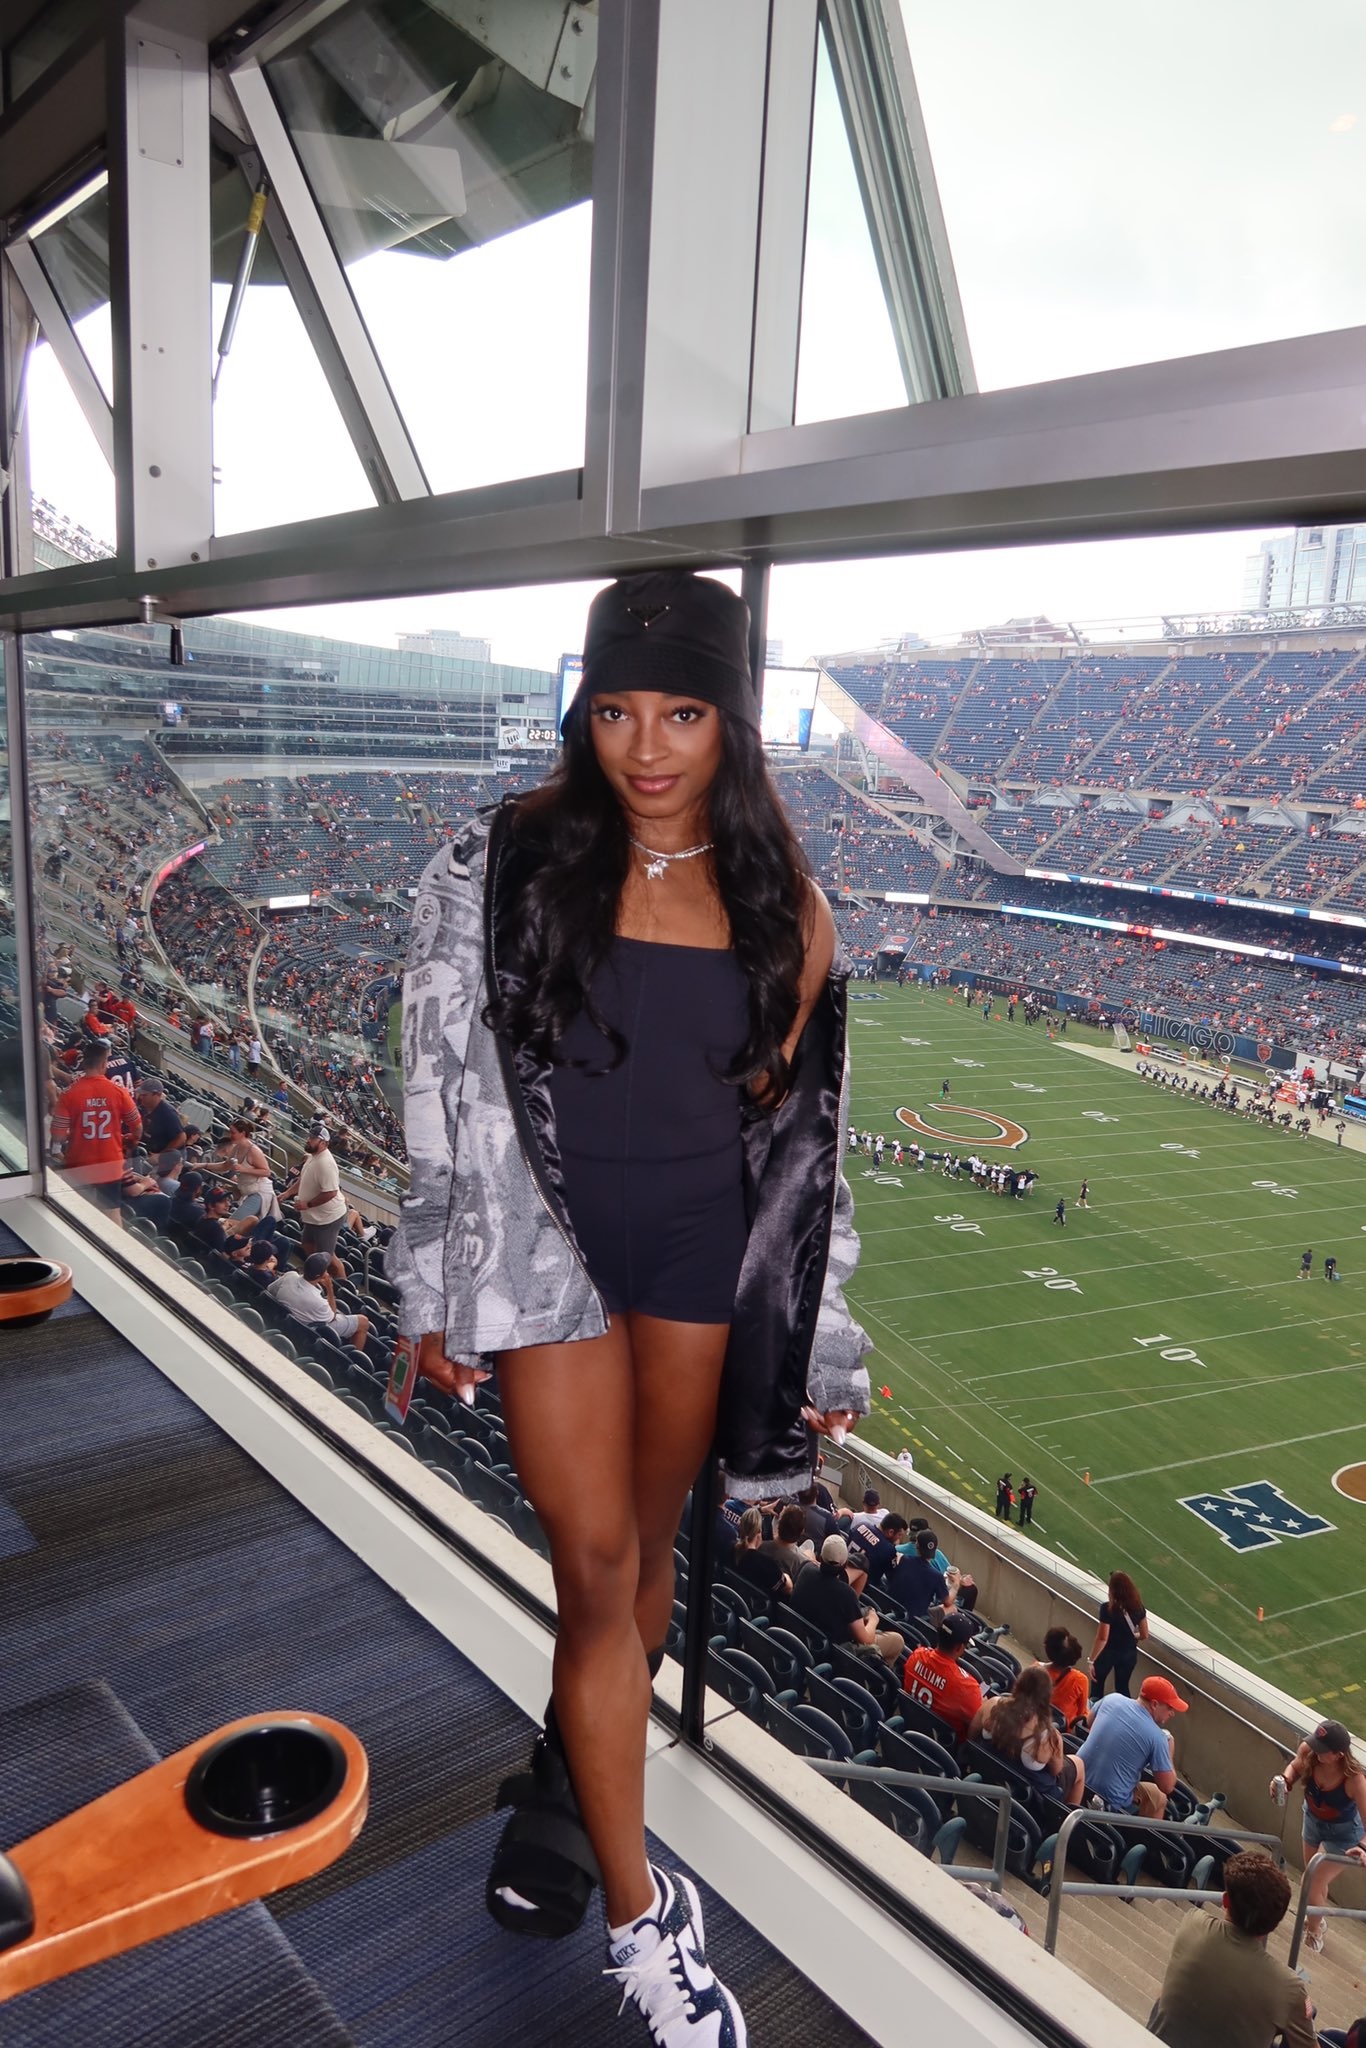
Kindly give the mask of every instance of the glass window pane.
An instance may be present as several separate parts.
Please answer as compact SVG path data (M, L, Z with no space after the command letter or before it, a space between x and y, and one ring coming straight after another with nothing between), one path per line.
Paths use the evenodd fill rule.
M112 362L110 306L109 206L107 184L101 187L33 240L34 250L107 398L112 401Z
M36 567L47 568L110 557L115 553L116 516L114 475L50 347L41 341L30 352L26 376L26 430L33 509ZM101 315L92 313L90 320L97 328Z
M993 389L1366 322L1366 262L1361 255L1366 183L1366 123L1350 84L1366 61L1366 16L1353 0L1314 0L1287 36L1285 11L1270 0L1157 0L1136 34L1132 17L1078 0L1056 0L1044 13L999 0L957 10L926 0L900 0L980 389Z
M115 1059L160 1076L182 1119L199 1127L185 1171L217 1177L227 1120L250 1096L261 1109L258 1133L283 1211L277 1262L300 1278L303 1218L292 1186L311 1118L324 1114L355 1223L342 1224L333 1279L337 1313L366 1317L366 1331L310 1328L247 1274L251 1232L221 1247L179 1200L174 1158L160 1175L134 1149L110 1146L108 1182L68 1155L64 1177L112 1214L113 1185L124 1187L120 1219L166 1256L191 1261L190 1278L238 1303L381 1430L395 1332L384 1250L409 1175L401 1113L401 975L416 881L445 838L506 788L539 780L554 760L560 653L580 646L590 589L579 586L403 600L294 614L186 621L186 664L172 668L166 627L124 626L29 635L25 644L44 1005L58 1090L68 1087L100 1018L79 998L105 984ZM493 1384L470 1412L430 1381L419 1382L402 1434L419 1459L538 1551L545 1536L516 1478ZM0 1063L4 1056L3 933L0 929Z
M98 0L48 0L41 13L10 45L6 53L8 76L8 97L12 103L55 64L98 17Z
M222 535L373 505L373 492L275 254L268 207L249 282L239 310L228 353L219 366L214 402L214 529ZM235 163L221 159L212 179L213 327L215 350L224 336L224 322L245 236L251 193Z
M799 423L903 406L908 398L827 44L821 36L818 49L803 276L795 421Z
M547 35L525 23L513 39L492 11L478 41L434 5L413 4L396 13L373 5L346 6L269 67L268 77L433 489L444 491L575 467L583 461L591 208L591 98L597 21L589 11L575 12L567 35L559 10L546 12Z

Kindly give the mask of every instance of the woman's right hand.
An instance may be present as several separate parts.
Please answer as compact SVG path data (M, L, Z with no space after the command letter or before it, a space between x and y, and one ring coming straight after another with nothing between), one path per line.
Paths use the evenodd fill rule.
M427 1378L442 1391L453 1395L466 1405L473 1406L476 1386L492 1377L488 1370L451 1360L445 1356L443 1332L425 1334L419 1342L418 1363L420 1375Z

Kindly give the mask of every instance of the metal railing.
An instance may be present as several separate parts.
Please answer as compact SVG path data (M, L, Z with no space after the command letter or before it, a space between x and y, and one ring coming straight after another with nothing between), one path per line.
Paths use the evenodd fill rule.
M984 1882L989 1877L999 1890L1005 1876L1013 1796L1007 1787L964 1777L947 1778L883 1767L809 1757L803 1760L821 1775L844 1780L855 1778L870 1780L892 1789L903 1786L956 1797L984 1798L998 1807L991 1870L987 1871L977 1866L940 1865L948 1875L962 1881Z
M1081 1807L1070 1812L1059 1830L1055 1845L1044 1946L1051 1953L1055 1953L1064 1896L1070 1895L1130 1899L1141 1897L1158 1902L1188 1904L1222 1899L1223 1892L1146 1885L1089 1883L1064 1879L1068 1848L1077 1826L1089 1821L1170 1836L1190 1835L1210 1839L1214 1832L1208 1823L1172 1822ZM1270 1848L1279 1863L1285 1862L1281 1837L1252 1831L1220 1821L1218 1836L1232 1835L1245 1844L1263 1844Z
M1310 1910L1309 1897L1312 1877L1324 1864L1334 1864L1341 1868L1360 1868L1361 1864L1355 1856L1342 1852L1317 1849L1305 1865L1302 1875L1288 1958L1291 1969L1297 1966L1307 1915ZM1334 1918L1366 1920L1366 1908L1339 1907L1326 1904L1311 1908L1317 1918Z

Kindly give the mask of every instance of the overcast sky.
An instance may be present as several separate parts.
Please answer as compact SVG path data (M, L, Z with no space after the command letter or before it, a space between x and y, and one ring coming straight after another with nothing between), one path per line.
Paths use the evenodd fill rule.
M1366 48L1366 11L1357 0L1320 0L1294 13L1270 0L1152 0L1140 17L1095 7L1092 0L980 0L949 10L938 0L901 0L978 385L984 389L1366 321L1366 125L1354 103ZM384 251L352 267L351 281L434 488L445 490L577 465L582 459L590 208L581 205L444 263ZM781 570L774 575L770 629L790 662L915 631L935 640L1024 613L1086 623L1237 606L1244 561L1261 535L1226 534L1010 550ZM216 524L225 533L364 505L370 493L299 319L282 287L253 286L215 404ZM797 415L805 421L905 402L832 78L822 63L816 115ZM278 625L391 644L398 631L447 624L492 640L495 659L547 667L580 643L589 585L264 613ZM98 533L113 536L113 482L46 348L30 366L29 404L35 489ZM108 315L93 315L81 335L101 375L108 376ZM215 333L227 295L215 288Z

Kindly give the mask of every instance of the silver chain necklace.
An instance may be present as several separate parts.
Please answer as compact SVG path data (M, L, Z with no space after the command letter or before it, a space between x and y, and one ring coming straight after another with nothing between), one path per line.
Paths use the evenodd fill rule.
M661 852L648 847L629 834L633 846L647 857L644 870L647 879L662 878L670 864L689 860L711 850L714 842L707 842L676 853Z

